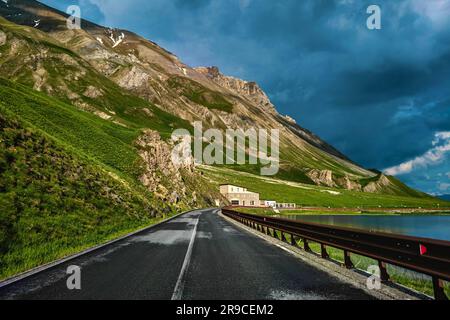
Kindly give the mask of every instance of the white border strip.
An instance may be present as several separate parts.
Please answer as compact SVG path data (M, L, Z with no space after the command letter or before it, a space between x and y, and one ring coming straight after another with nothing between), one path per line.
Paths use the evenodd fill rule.
M185 276L191 260L193 245L195 240L197 229L198 224L201 214L201 212L197 219L194 227L192 233L190 241L185 257L179 276L172 296L171 300L181 300L184 288L185 280Z
M24 272L12 277L6 279L0 282L0 288L7 286L36 274L44 271L79 257L110 245L130 237L144 231L149 230L158 226L181 216L188 213L196 211L202 209L194 209L188 211L177 214L169 218L152 225L143 228L102 244L86 249L80 252L66 257L43 265L34 268Z

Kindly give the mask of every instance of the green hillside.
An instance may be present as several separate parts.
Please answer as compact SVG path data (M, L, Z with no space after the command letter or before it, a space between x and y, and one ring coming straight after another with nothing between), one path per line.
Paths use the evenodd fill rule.
M420 207L427 208L450 207L450 203L424 194L419 197L401 196L385 194L370 193L350 191L341 189L315 186L294 182L287 181L246 173L239 172L226 168L222 168L202 166L201 169L211 182L218 185L228 183L246 187L251 191L260 193L260 199L269 200L274 200L278 202L295 203L300 206L328 207L335 208L375 208L380 207L399 208L406 207L415 208Z
M67 150L65 145L50 138L40 130L31 128L16 118L2 103L0 107L0 208L0 279L28 269L113 238L131 230L153 223L157 217L174 212L173 208L155 199L143 188L133 187L116 178L92 161Z
M153 223L166 215L188 209L195 203L182 202L172 205L165 201L156 198L137 180L142 170L141 160L133 143L142 131L138 126L128 128L103 119L23 86L0 78L0 208L0 279L113 238L119 235ZM209 193L198 186L199 182L186 180L186 186L206 195ZM204 198L199 198L197 206L207 206ZM207 184L201 183L204 188L208 189Z

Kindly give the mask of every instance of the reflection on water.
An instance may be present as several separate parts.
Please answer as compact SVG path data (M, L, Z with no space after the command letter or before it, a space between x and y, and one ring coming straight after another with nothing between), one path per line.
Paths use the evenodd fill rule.
M435 215L429 216L411 215L412 216L401 215L397 216L387 215L300 215L287 216L289 218L304 221L338 226L349 227L374 231L386 232L405 235L445 240L450 241L450 215Z

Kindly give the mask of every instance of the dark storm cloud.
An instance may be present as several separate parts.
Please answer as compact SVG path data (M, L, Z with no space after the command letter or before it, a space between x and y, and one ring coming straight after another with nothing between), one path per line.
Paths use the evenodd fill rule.
M317 133L362 165L382 169L405 161L428 151L436 131L450 131L450 0L379 0L375 1L347 0L278 0L136 0L123 1L107 0L83 0L83 5L98 9L97 18L90 8L89 18L114 26L133 30L161 44L192 66L217 64L224 73L258 82L270 96L280 112L290 114L303 126ZM374 3L382 8L382 30L371 31L366 28L367 6ZM44 1L61 8L70 1ZM438 170L450 172L447 163ZM423 187L428 191L432 190L431 185L424 182Z

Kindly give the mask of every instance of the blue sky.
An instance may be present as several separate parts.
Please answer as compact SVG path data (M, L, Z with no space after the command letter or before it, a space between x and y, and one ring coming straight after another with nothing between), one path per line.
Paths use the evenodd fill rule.
M179 56L181 60L192 66L216 65L226 74L258 82L268 94L281 113L293 116L300 124L316 133L363 166L383 170L395 175L413 187L435 194L450 193L450 86L450 0L280 0L78 0L46 0L42 2L63 10L70 4L80 4L83 18L108 26L128 29L156 42ZM382 30L368 30L366 26L367 8L371 4L380 5L382 15Z

